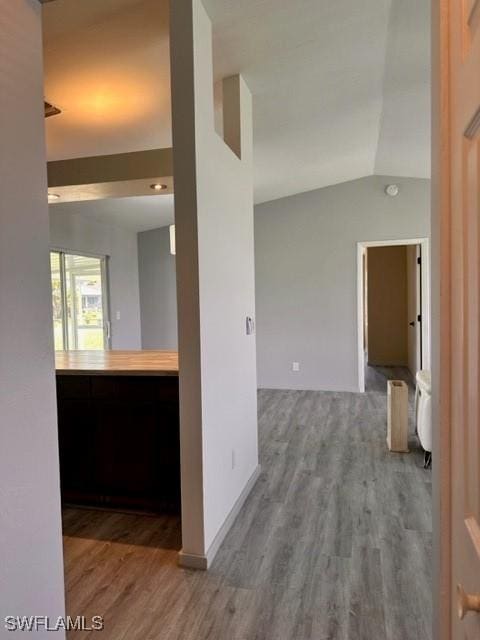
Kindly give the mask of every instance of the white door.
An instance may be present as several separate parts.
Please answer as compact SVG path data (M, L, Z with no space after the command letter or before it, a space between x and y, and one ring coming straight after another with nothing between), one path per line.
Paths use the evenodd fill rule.
M422 367L422 336L421 299L422 293L421 286L421 249L420 245L407 245L407 286L408 302L407 306L408 336L408 363L409 369L413 377Z

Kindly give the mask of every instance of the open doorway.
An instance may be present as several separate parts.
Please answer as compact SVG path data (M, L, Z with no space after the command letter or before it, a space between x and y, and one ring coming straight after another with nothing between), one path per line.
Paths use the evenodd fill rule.
M179 376L177 345L164 329L167 306L176 318L175 259L170 250L169 227L174 221L169 68L169 3L152 0L100 0L82 3L70 0L47 3L43 10L44 95L53 110L44 105L48 160L49 237L53 331L54 337L65 590L67 613L72 616L101 614L109 627L121 619L121 611L109 616L110 609L128 589L127 581L139 574L147 574L155 558L157 571L174 570L182 544L180 478ZM142 329L156 323L156 335L148 334L148 348L142 340ZM125 572L123 581L116 573L120 560ZM96 600L91 612L85 602ZM156 300L164 316L151 303Z
M417 371L430 367L429 254L429 239L408 239L391 241L358 242L357 274L358 278L358 369L359 391L364 392L367 385L371 391L380 384L384 389L385 379L394 377L403 379L413 385Z

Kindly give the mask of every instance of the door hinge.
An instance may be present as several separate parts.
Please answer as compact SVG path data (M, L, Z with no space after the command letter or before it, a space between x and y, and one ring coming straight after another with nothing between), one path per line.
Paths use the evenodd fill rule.
M417 317L417 321L420 322L422 321L422 316L419 314Z
M422 264L422 260L421 257L417 257L417 264L420 265Z

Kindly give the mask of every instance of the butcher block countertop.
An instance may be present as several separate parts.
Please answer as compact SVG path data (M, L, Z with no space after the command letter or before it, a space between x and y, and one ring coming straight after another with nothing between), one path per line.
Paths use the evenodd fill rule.
M110 351L59 351L55 353L57 375L91 375L170 376L178 376L178 351L156 351L152 350L122 351L112 350Z

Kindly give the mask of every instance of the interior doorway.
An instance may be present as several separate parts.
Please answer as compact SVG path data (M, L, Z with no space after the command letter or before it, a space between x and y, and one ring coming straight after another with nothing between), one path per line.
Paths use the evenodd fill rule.
M358 242L357 275L358 279L358 368L359 390L364 393L366 385L366 367L387 369L398 377L413 381L418 370L430 368L429 251L428 238L387 241Z

